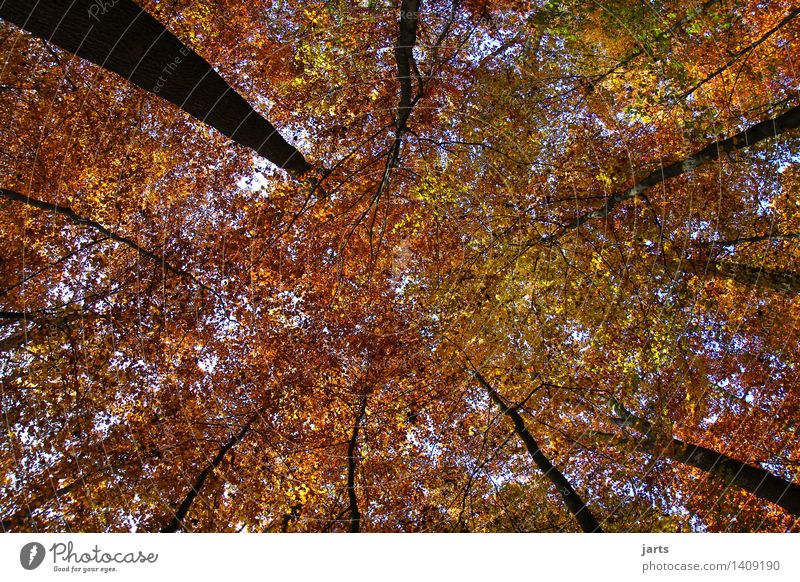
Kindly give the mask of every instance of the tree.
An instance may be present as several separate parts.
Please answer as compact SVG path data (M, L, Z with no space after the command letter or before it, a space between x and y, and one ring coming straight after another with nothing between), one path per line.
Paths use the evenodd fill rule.
M761 531L796 531L800 477L798 296L800 157L796 51L800 10L786 2L612 2L490 0L315 1L21 2L0 5L2 182L0 186L0 374L4 437L0 444L0 518L4 531Z
M569 510L575 517L584 532L591 533L602 533L602 528L590 510L580 497L571 484L559 470L555 468L543 453L528 429L522 417L516 412L515 407L509 406L489 383L477 372L473 372L477 380L490 396L493 402L500 408L501 412L510 418L514 424L515 432L524 443L533 461L558 490Z
M54 1L31 4L23 1L4 2L0 11L0 17L62 48L115 73L134 84L171 102L201 121L207 123L238 143L252 149L273 163L298 177L312 169L301 153L284 140L273 126L262 117L197 54L186 46L131 0L119 0L109 6L91 1L80 1L65 5Z

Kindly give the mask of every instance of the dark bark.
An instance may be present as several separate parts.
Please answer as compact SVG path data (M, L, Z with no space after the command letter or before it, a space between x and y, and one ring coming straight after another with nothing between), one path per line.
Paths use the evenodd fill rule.
M680 29L703 13L711 7L720 2L720 0L709 0L698 8L688 13L668 29L660 33L654 37L652 42L659 42L668 38L670 34ZM634 60L646 52L644 48L639 48L632 51L625 56L614 66L603 73L592 78L589 82L589 89L592 90L596 85L615 72L631 63Z
M512 420L516 434L521 438L535 464L553 484L561 495L570 513L575 517L583 531L589 533L603 533L603 529L591 511L581 498L569 481L550 461L541 450L534 438L528 430L524 421L515 409L507 405L500 396L481 374L473 370L473 375L490 396L492 400L507 417Z
M15 320L23 323L23 330L4 339L0 340L0 352L8 351L19 348L32 341L36 341L41 334L47 329L64 329L71 323L95 314L81 310L71 310L60 314L48 317L43 314L34 316L28 313L2 312L0 318ZM39 327L28 328L28 322Z
M84 483L86 479L82 478L74 481L65 486L53 491L51 495L40 495L31 501L26 503L26 507L15 512L3 518L0 522L0 529L4 532L19 530L26 519L31 519L34 511L52 500L68 494L71 490Z
M793 293L800 293L800 273L793 271L789 271L755 267L740 263L711 261L708 265L706 273L712 276L733 280L746 285L762 287L778 291Z
M248 422L221 447L217 454L212 460L201 472L195 480L189 491L175 512L174 517L168 525L164 526L161 530L162 533L173 533L185 528L184 522L189 511L195 499L199 494L208 478L213 472L223 461L227 453L247 435L253 423L259 417L257 415Z
M0 319L6 319L15 321L32 322L37 322L37 317L33 316L29 313L25 312L5 311L0 311Z
M752 493L760 498L780 506L792 515L800 516L800 486L776 476L761 468L750 465L713 450L697 445L685 443L678 439L673 439L667 453L671 458L710 473L725 481L726 485L733 485ZM655 450L653 454L662 454L661 450Z
M800 486L758 467L744 463L722 453L698 445L687 443L675 438L671 438L664 442L654 436L651 423L629 412L613 398L611 404L612 411L620 417L613 420L620 426L630 426L642 434L642 438L638 439L637 444L640 448L659 458L665 457L698 468L719 478L728 486L736 486L781 507L791 515L800 516ZM625 439L613 438L619 444L625 443Z
M219 298L217 292L200 282L190 273L185 270L171 264L163 256L145 249L133 240L127 237L118 234L108 229L99 223L78 214L68 207L46 202L9 190L0 188L0 197L17 202L42 210L60 215L77 224L85 226L99 232L107 237L128 247L145 257L153 261L161 267L173 273L190 279L203 289L210 292Z
M776 234L761 235L731 239L698 242L693 244L699 247L732 247L741 244L749 244L759 242L772 242L794 240L800 238L800 233L774 233Z
M282 516L280 529L281 533L287 533L290 525L299 518L303 507L303 505L299 503L290 506L290 513L286 513Z
M347 479L347 488L349 504L350 522L350 533L359 533L361 516L358 506L358 501L355 489L355 478L357 465L356 454L359 432L366 412L367 396L362 396L360 407L356 418L348 446L347 457L348 466Z
M787 16L783 19L774 27L768 31L757 40L739 51L726 63L711 73L702 80L694 85L680 96L679 100L684 100L702 86L726 70L743 56L752 51L800 14L800 8L795 8L789 12Z
M759 287L776 291L795 294L800 293L800 272L759 267L731 261L674 259L665 263L672 269L696 275L700 277L713 277L731 280L747 286Z
M397 76L400 87L398 108L394 123L395 127L395 137L389 149L381 180L372 201L373 205L388 187L391 176L391 171L397 166L402 146L402 138L413 107L421 97L422 91L422 81L413 54L413 50L416 43L416 30L421 0L403 0L401 4L398 35L394 53L397 69ZM413 95L413 79L415 75L420 83L418 94Z
M413 105L413 78L412 74L416 67L413 55L413 50L416 43L416 31L421 0L403 0L401 4L398 37L395 49L395 57L397 68L398 80L400 84L400 96L397 116L395 121L397 138L399 139L404 129Z
M117 0L101 3L96 0L72 0L65 2L54 0L6 0L0 3L0 17L57 46L119 75L148 92L155 94L174 104L197 119L215 128L241 145L249 148L294 176L298 178L312 168L301 153L285 141L274 127L260 115L202 58L187 47L160 23L130 0Z
M775 137L800 126L800 107L794 107L780 115L755 124L731 137L714 142L681 161L652 172L629 189L609 197L605 205L595 210L582 214L565 224L553 234L531 242L529 247L537 242L552 243L565 235L570 231L580 227L593 219L606 218L621 202L638 197L646 190L670 178L679 176L705 163L718 159L722 154L744 149L767 139Z

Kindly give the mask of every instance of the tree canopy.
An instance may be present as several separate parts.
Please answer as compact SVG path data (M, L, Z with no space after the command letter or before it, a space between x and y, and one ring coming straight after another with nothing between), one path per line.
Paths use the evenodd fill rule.
M797 531L800 527L800 65L800 8L784 0L606 0L254 0L5 1L0 4L0 168L0 376L3 436L0 440L0 516L3 531L446 532Z

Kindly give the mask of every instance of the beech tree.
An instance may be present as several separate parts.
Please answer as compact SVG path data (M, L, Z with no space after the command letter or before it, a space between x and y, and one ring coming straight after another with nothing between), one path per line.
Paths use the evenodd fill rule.
M0 444L0 522L4 531L476 532L481 531L798 531L800 506L800 350L798 316L800 281L800 105L796 65L800 9L785 1L586 2L582 0L231 1L227 0L9 1L0 4L2 182L0 186L0 376L4 431Z

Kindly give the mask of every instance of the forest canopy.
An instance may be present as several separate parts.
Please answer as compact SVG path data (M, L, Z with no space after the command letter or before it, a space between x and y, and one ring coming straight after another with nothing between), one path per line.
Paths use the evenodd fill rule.
M0 382L0 519L3 531L278 532L787 532L800 530L800 171L800 8L787 1L717 0L303 0L73 0L6 0L0 4Z

